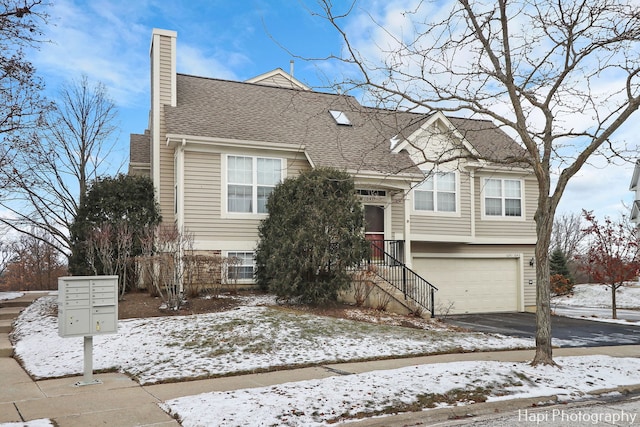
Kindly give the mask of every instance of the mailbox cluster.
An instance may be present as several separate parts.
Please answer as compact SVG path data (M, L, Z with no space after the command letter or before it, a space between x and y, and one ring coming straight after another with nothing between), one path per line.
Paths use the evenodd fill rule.
M118 276L73 276L59 278L58 285L58 309L59 333L60 337L89 336L113 333L117 333L118 305Z

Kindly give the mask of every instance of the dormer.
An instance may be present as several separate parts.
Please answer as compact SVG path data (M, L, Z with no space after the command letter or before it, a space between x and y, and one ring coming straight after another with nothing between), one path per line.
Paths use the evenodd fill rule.
M310 88L281 69L279 68L268 72L247 80L244 82L263 85L294 89L299 90L310 90Z

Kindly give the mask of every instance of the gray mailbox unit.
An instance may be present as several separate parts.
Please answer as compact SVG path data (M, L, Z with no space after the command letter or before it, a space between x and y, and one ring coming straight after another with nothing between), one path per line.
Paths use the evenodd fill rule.
M58 312L59 328L60 337L83 336L89 336L112 333L117 333L118 303L118 276L73 276L59 278Z
M64 337L71 337L84 336L84 372L83 381L79 381L74 385L79 386L95 384L100 384L101 381L93 379L92 349L93 345L93 335L117 333L118 317L118 276L73 276L58 278L58 308L59 336Z

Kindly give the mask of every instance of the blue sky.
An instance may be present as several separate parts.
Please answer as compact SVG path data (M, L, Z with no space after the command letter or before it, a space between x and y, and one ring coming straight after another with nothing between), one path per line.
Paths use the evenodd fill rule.
M111 162L114 170L121 165L127 170L129 133L142 133L146 127L149 109L149 47L152 28L177 30L177 72L225 79L244 80L279 67L289 72L290 59L295 59L295 77L312 87L320 87L331 81L341 79L341 69L326 61L306 61L300 58L320 58L340 53L341 45L338 35L325 21L311 13L320 11L314 0L96 0L92 1L70 0L54 0L50 9L51 23L45 30L50 43L44 45L29 57L47 84L49 95L54 97L60 83L86 74L92 82L100 81L106 85L120 112L118 146ZM623 202L630 206L633 195L628 189L633 167L626 165L607 165L603 168L587 167L576 176L568 188L558 212L579 213L582 208L595 211L597 216L610 215L615 217L624 210ZM390 1L362 0L359 5L376 16L388 18L417 0L396 0ZM636 113L628 125L618 134L618 138L630 140L640 133L640 113ZM355 15L348 24L351 30L357 32L361 23ZM345 8L351 1L334 0L335 4ZM364 25L358 39L367 39Z

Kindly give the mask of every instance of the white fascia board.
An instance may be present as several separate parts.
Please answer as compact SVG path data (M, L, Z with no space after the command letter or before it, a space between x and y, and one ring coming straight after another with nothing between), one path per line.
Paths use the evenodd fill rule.
M360 179L365 179L376 180L380 182L397 181L404 182L408 181L423 180L424 176L420 174L405 172L391 174L387 174L377 171L368 171L347 169L345 171L355 178Z
M411 242L426 242L449 243L463 243L471 245L535 245L537 240L536 238L519 238L497 237L475 237L467 235L448 235L426 234L411 234Z
M637 188L639 182L638 182L640 178L640 160L637 160L635 164L635 165L632 177L629 188L630 191L635 191Z
M631 221L637 224L639 222L638 219L640 212L638 205L640 201L634 201L632 205L631 213L630 218Z
M502 245L534 245L538 242L536 237L513 238L503 237L476 237L474 240L470 242L470 244L489 245L493 244Z
M293 144L246 140L237 140L213 137L206 137L190 135L171 134L167 134L166 145L182 145L184 140L188 145L195 144L211 145L227 147L244 148L278 151L305 152L305 145L299 144Z
M405 149L409 142L417 138L416 134L422 132L424 127L428 127L432 125L438 117L438 114L443 114L438 111L431 116L422 126L402 141L397 142L392 150L391 149L392 153L398 153ZM394 138L398 137L396 135Z
M476 170L476 172L485 172L505 174L515 174L520 175L524 174L533 176L533 169L506 165L484 163L486 164L469 164L465 165L467 168Z

